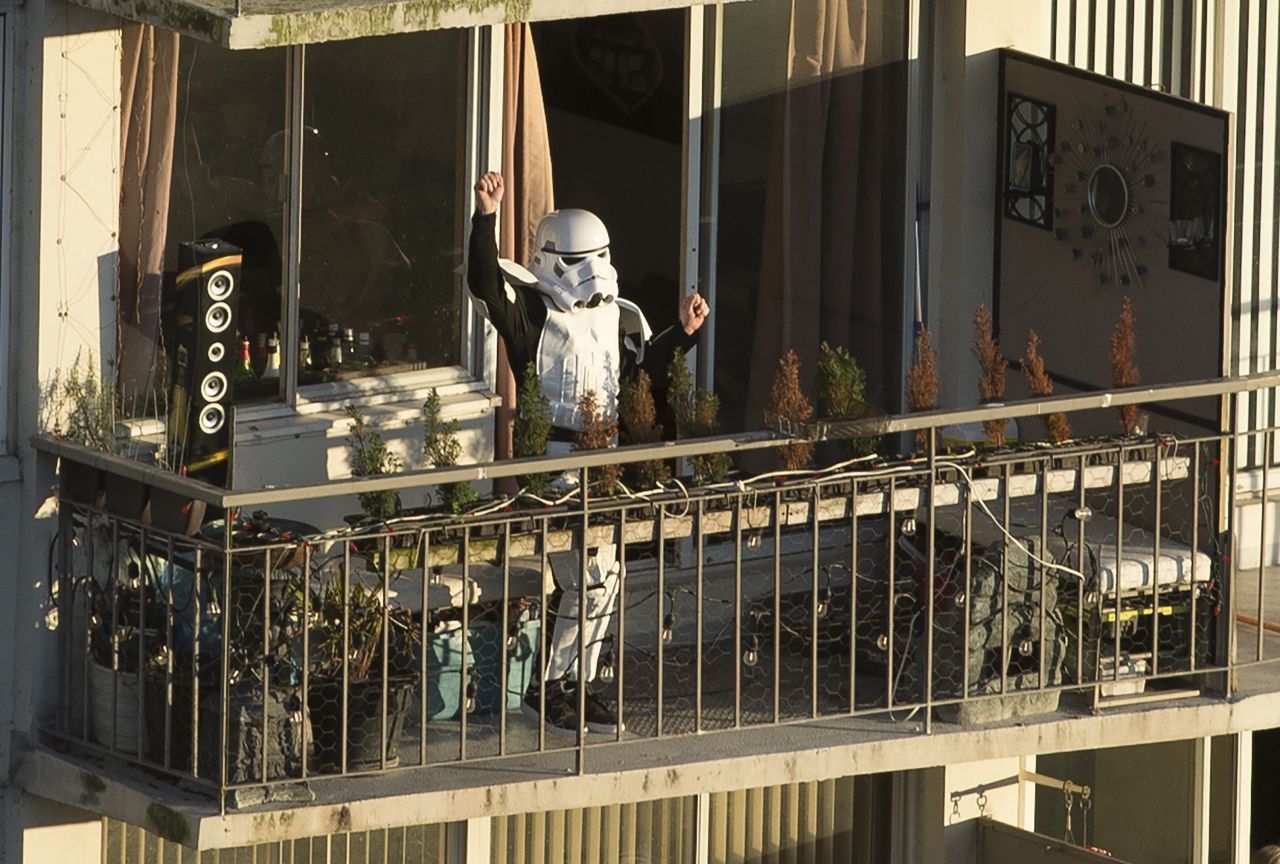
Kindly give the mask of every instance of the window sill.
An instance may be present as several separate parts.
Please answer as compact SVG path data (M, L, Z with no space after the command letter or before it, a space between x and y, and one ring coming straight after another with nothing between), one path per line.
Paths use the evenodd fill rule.
M433 388L441 397L443 417L447 420L469 418L487 414L502 403L500 398L487 389L485 382L472 379L459 370L438 370L414 374L419 380L412 382L399 381L399 389L363 393L356 397L348 392L340 394L317 392L319 388L308 388L306 401L300 396L297 410L281 405L250 406L237 412L236 447L250 446L306 437L343 438L349 434L349 421L344 408L350 403L359 407L370 426L379 429L394 429L420 424L422 419L422 405Z

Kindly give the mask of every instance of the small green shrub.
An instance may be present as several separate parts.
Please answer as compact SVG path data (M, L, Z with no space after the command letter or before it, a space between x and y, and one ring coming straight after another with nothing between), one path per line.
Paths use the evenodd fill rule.
M365 419L357 406L349 403L344 410L350 422L348 442L351 458L351 473L353 477L381 476L396 473L401 467L401 460L389 451L380 433L367 427ZM380 519L388 518L400 510L401 503L398 493L394 490L362 493L358 496L362 510L369 516Z
M549 441L552 427L550 405L541 388L535 364L529 363L526 367L518 393L513 433L513 453L516 458L527 458L545 455ZM521 485L534 494L542 494L550 481L546 474L538 473L520 476Z
M462 446L458 437L459 425L457 420L446 421L442 420L442 404L437 390L433 389L423 405L424 433L424 453L431 466L441 468L457 465L462 453ZM471 508L480 497L470 482L458 482L443 485L440 491L442 502L454 513L461 513Z

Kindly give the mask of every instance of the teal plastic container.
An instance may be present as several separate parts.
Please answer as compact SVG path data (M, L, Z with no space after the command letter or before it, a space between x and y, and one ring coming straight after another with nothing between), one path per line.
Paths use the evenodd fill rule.
M519 708L524 693L535 671L537 662L540 631L540 621L536 616L517 623L512 632L514 638L508 650L508 667L505 677L502 673L502 646L506 636L499 625L492 622L478 622L471 625L471 644L476 700L475 713L479 715L495 714L500 710L515 710Z

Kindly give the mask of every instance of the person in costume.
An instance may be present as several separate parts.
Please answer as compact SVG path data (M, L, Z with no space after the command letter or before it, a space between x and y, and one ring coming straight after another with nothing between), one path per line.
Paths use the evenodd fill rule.
M467 271L468 287L503 340L513 369L521 380L532 363L551 410L553 429L548 453L567 453L582 423L578 400L592 390L602 410L615 415L622 380L642 368L655 383L664 382L675 349L689 350L697 343L697 332L711 310L698 293L689 294L679 303L679 324L655 336L638 306L618 296L617 274L610 261L608 232L603 222L588 210L560 209L544 215L536 228L533 256L527 267L498 258L495 230L496 213L505 193L502 175L490 171L477 180ZM542 681L535 680L524 698L524 712L537 716L541 700L537 687L545 687L545 721L549 730L574 735L582 726L593 732L619 732L616 711L588 688L583 719L578 717L578 617L580 562L572 552L563 561L551 561L557 591L553 598L555 622ZM588 549L583 671L588 682L593 679L619 590L622 565L612 543Z

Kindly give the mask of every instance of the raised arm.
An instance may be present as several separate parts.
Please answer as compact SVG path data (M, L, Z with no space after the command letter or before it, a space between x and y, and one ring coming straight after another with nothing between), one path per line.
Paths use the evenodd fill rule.
M505 342L513 366L519 376L532 355L545 313L545 307L528 303L528 290L512 288L504 282L498 263L498 252L495 233L496 212L506 190L500 173L491 172L482 176L475 185L476 210L473 216L467 263L467 283L472 295L486 306L487 316Z

